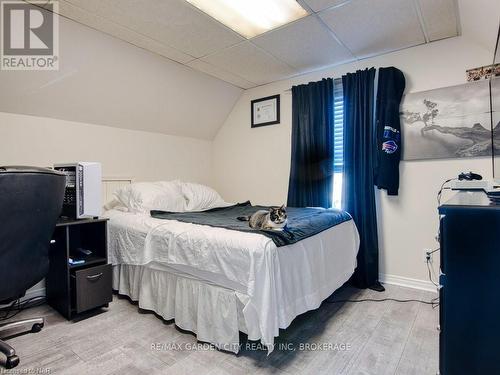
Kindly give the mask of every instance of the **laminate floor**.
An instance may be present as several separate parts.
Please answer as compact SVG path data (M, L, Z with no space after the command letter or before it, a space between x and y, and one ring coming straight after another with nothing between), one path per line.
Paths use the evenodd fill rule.
M15 319L38 316L46 317L45 327L40 333L17 336L7 340L17 351L22 363L13 370L4 370L1 365L4 358L0 358L0 374L94 374L98 375L117 374L204 374L215 375L264 374L369 374L373 375L402 374L436 374L438 369L438 309L421 303L375 302L351 303L323 303L318 309L298 316L287 330L283 330L276 340L276 350L269 355L257 344L241 337L242 349L238 355L219 351L197 342L193 334L179 330L171 321L163 321L153 313L141 310L126 298L114 296L114 300L108 309L77 322L68 322L49 306L45 305L23 311ZM333 298L387 298L432 300L437 294L387 285L385 293L344 288L334 294Z

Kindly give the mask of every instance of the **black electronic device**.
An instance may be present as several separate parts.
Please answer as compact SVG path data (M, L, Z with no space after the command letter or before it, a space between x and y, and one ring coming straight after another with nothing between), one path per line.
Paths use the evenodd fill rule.
M463 172L458 175L458 180L463 181L461 180L472 181L477 180L481 180L483 179L481 175L468 171L470 172Z

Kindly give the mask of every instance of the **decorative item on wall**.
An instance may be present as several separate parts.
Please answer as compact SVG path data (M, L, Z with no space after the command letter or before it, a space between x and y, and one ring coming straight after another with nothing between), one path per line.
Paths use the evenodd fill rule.
M476 81L485 79L489 79L495 77L500 77L500 63L485 66L466 70L466 75L467 81Z
M253 100L251 102L251 128L276 124L280 123L280 94Z
M401 112L402 126L404 138L403 151L403 160L409 160L487 156L491 155L492 144L489 81L484 80L461 85L408 94L403 97Z

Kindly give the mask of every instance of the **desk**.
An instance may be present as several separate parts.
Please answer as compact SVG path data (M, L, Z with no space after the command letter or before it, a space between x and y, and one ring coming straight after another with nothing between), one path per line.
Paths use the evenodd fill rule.
M56 225L49 249L49 271L46 280L47 303L68 319L72 319L82 312L101 307L107 307L112 300L112 269L107 256L107 219L99 218L98 219L60 220ZM69 263L69 258L76 259L84 259L85 263L74 265ZM78 249L87 249L93 252L89 255L85 255Z

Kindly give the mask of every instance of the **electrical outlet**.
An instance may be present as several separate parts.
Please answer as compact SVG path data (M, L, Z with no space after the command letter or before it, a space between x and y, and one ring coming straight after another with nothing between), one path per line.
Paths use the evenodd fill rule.
M424 250L423 248L423 259L424 263L426 263L428 262L432 264L433 262L433 256L432 249L425 248Z

